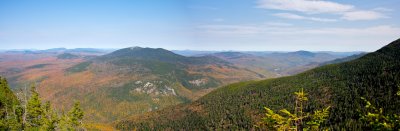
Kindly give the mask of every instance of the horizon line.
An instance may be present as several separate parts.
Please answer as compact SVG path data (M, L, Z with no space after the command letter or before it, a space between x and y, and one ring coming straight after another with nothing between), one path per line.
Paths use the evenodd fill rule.
M319 52L375 52L373 51L364 51L360 50L346 51L325 50L308 50L304 49L294 50L204 50L186 49L172 49L160 48L163 49L171 51L181 51L208 52L293 52L300 51ZM25 48L13 49L0 49L0 51L42 51L54 49L63 49L67 50L80 49L88 49L107 50L117 50L122 49L129 48L131 47L118 48L96 48L86 47L72 48L60 47L57 47L53 48L37 49L33 48L29 49L30 48L23 49ZM131 46L132 47L149 48L157 49L158 48L149 47ZM379 50L378 48L377 50Z

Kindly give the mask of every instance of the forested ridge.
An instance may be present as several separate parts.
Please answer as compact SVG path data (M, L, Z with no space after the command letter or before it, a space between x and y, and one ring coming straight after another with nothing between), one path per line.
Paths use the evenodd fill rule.
M292 93L304 89L308 94L309 101L305 102L304 111L307 112L326 107L331 106L329 116L326 122L322 123L320 127L335 130L371 130L367 123L362 121L361 118L363 112L368 112L365 101L362 98L369 100L371 104L384 109L382 112L386 114L400 114L400 98L395 95L400 87L400 40L396 40L388 45L372 53L367 54L358 59L343 63L327 65L293 76L257 81L244 82L232 84L218 89L190 104L183 104L158 111L148 113L142 116L138 116L116 122L116 128L124 130L138 129L147 130L210 130L222 129L227 130L252 129L256 129L255 125L265 113L264 107L266 106L273 110L288 109L293 112L294 101Z

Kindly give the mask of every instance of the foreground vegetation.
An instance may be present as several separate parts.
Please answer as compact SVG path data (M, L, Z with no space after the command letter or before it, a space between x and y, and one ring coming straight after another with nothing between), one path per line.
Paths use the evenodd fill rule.
M120 121L115 124L117 128L125 130L135 129L152 130L176 130L180 129L187 130L213 130L220 129L225 130L256 129L255 124L262 118L265 113L264 105L268 107L272 110L286 109L290 112L294 112L295 104L291 93L304 89L308 94L309 101L305 101L304 112L310 112L327 107L331 107L329 115L325 123L321 123L320 127L335 130L371 130L375 128L361 118L365 118L363 112L379 113L391 116L400 113L400 99L396 94L399 89L400 81L400 40L397 40L375 52L367 54L358 59L344 63L327 65L293 76L259 81L243 82L229 85L216 90L196 101L189 104L184 104L139 116ZM362 99L369 100L371 105L384 109L377 112L365 107L369 104ZM392 129L399 129L397 126Z
M304 103L309 100L308 99L306 95L308 95L302 90L298 92L293 93L296 95L296 99L295 104L294 113L292 113L286 109L282 109L281 108L280 113L284 115L281 115L277 113L267 107L264 107L266 111L265 115L262 119L262 121L258 123L257 127L261 129L272 130L280 130L278 131L284 130L288 131L290 130L294 131L305 130L316 130L314 131L321 130L320 125L324 123L329 115L329 111L330 107L326 107L325 109L321 110L317 110L312 113L304 112Z
M6 79L0 77L0 130L83 130L82 121L84 115L80 107L79 102L76 102L69 112L65 113L63 112L59 113L52 108L49 102L42 103L41 99L39 95L36 90L36 86L32 86L29 94L25 91L21 93L19 97L12 92L9 87L7 83Z
M276 130L281 131L283 130L288 131L292 130L293 131L305 130L306 131L310 130L314 131L323 130L330 130L327 128L321 130L320 125L325 123L328 116L330 107L328 107L322 110L317 110L312 113L303 112L303 105L305 101L309 101L302 89L300 92L295 92L296 98L295 104L294 113L289 112L287 109L281 109L280 111L281 115L275 112L267 107L264 107L266 111L265 115L262 119L256 126L258 128L264 130ZM400 130L400 115L396 114L385 114L383 108L378 108L371 104L371 102L362 97L360 98L365 101L365 109L367 109L367 112L360 112L360 120L365 123L366 123L368 128L375 130ZM400 90L395 94L400 98Z

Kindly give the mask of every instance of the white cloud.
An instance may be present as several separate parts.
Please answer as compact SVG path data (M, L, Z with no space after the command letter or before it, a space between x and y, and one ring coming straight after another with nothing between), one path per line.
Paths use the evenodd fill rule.
M304 19L305 17L294 14L288 13L277 13L272 15L283 18L292 19Z
M265 25L260 26L248 25L204 25L198 27L198 31L207 35L216 36L220 36L220 35L224 36L233 37L243 36L243 35L259 37L271 35L310 35L315 36L319 35L332 36L345 36L350 37L361 36L365 37L384 36L396 36L400 35L400 28L388 25L384 25L368 27L360 28L299 28L290 26L286 27L282 26L277 26L273 27Z
M357 9L352 5L342 4L334 2L327 1L321 0L259 0L257 8L270 9L289 11L294 11L304 13L309 15L312 14L323 14L340 15L342 19L351 21L362 20L374 20L383 18L387 18L382 12L390 11L390 9L380 7L370 10L361 10ZM314 17L302 16L294 14L284 13L279 13L274 15L283 18L291 19L314 20L312 21L328 22L337 21L334 19L330 19Z
M307 18L307 19L315 21L324 22L333 22L338 21L336 19L332 19L320 18L312 17L311 17Z
M366 27L334 27L326 28L300 27L295 25L289 26L273 26L266 24L249 24L245 25L206 25L198 26L193 33L199 45L209 44L210 49L217 49L215 48L226 49L255 50L320 50L343 51L353 51L358 50L369 51L373 51L396 39L400 36L400 27L388 25L381 25ZM242 44L246 44L245 48Z
M338 20L334 19L329 19L323 18L311 17L301 16L296 14L288 13L277 13L272 15L283 18L292 19L305 20L309 20L321 22L334 22Z
M349 21L362 20L374 20L382 18L387 18L386 16L380 13L373 11L353 11L351 12L347 12L343 14L342 19L349 20Z
M313 14L316 13L339 13L348 11L352 10L355 6L349 5L341 4L333 2L317 0L259 0L258 5L259 8L272 9L283 10L292 11L296 11L300 12Z
M392 9L380 7L377 7L377 8L372 9L375 11L386 12L395 11Z
M296 33L306 34L325 35L335 35L354 36L368 36L379 35L383 36L388 35L400 35L400 28L387 25L381 25L379 26L375 26L363 28L328 28L312 29L308 29L302 30Z
M293 24L281 22L268 22L264 25L271 26L275 26L282 27L293 26Z

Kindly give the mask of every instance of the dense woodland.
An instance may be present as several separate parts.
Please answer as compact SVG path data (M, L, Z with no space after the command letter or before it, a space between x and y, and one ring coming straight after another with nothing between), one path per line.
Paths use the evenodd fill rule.
M76 102L69 112L58 112L52 108L50 102L43 103L34 85L32 85L29 92L25 90L18 93L18 96L11 91L5 78L0 77L0 130L84 130L82 122L83 116L83 111L81 110L79 102Z
M321 128L325 128L333 130L367 130L376 129L367 121L365 121L365 112L372 112L368 105L373 105L378 108L378 113L396 117L400 112L400 98L396 94L400 87L400 40L396 40L390 44L372 53L367 54L358 59L348 62L337 64L332 64L324 66L293 76L257 81L243 82L229 85L218 89L210 93L198 100L190 104L183 104L154 112L148 113L143 116L133 117L119 122L115 125L119 129L129 130L133 129L152 130L191 130L195 129L202 130L212 130L221 129L226 130L257 129L255 125L266 113L264 107L266 106L273 110L287 109L292 113L294 110L294 99L292 93L304 89L308 94L308 100L304 105L304 112L308 112L330 106L329 116L325 122L321 123ZM399 130L399 125L394 125L391 129Z

